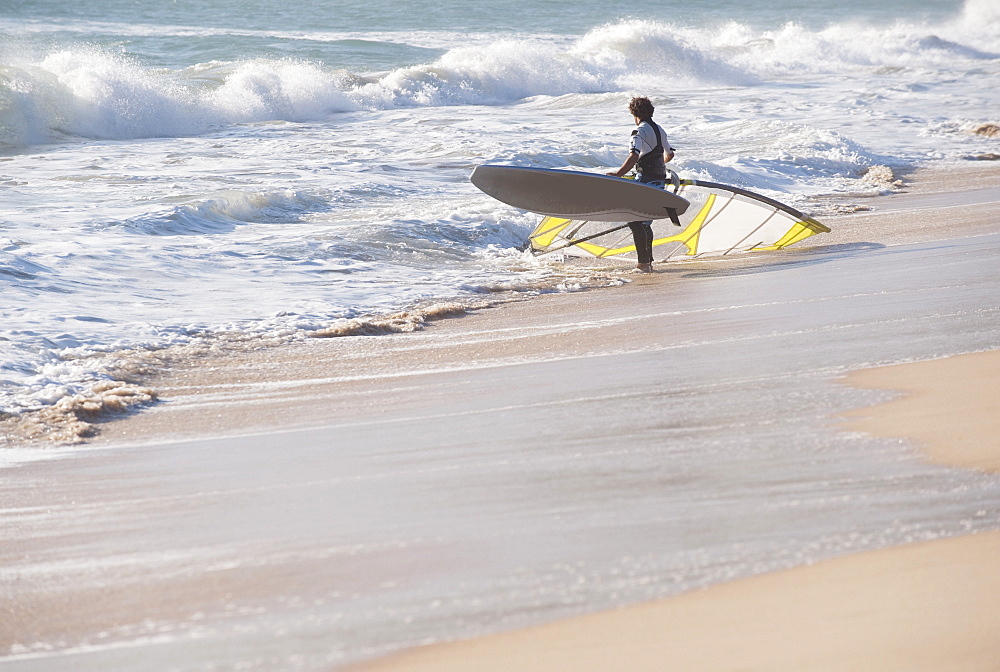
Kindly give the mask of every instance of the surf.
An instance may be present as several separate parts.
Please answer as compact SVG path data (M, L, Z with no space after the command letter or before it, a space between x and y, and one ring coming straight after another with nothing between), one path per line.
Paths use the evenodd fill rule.
M708 26L630 19L595 27L580 35L543 35L504 39L486 35L473 36L468 46L448 47L437 59L398 66L383 72L366 71L363 66L294 57L216 60L168 68L151 66L142 57L108 47L81 45L17 57L6 50L0 70L0 142L9 145L32 145L74 138L116 140L156 137L183 137L251 123L332 121L338 113L433 106L509 105L537 97L628 92L644 88L663 92L723 87L768 88L774 78L795 80L817 76L882 75L889 87L906 86L913 79L948 75L1000 59L995 46L1000 35L1000 21L989 3L970 0L959 14L939 26L900 21L888 26L842 21L817 29L790 22L779 27L761 28L733 21ZM383 48L396 49L395 43L386 41Z
M37 61L3 65L0 71L0 99L6 103L0 117L0 142L10 145L29 145L71 139L120 140L198 135L237 125L273 121L303 122L325 119L336 113L358 109L346 95L335 77L317 64L294 59L269 59L199 64L175 71L146 67L136 58L98 48L59 50Z

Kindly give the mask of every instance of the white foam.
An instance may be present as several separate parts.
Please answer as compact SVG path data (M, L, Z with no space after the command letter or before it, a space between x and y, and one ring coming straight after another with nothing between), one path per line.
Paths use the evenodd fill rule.
M519 249L536 219L492 201L467 184L472 165L489 162L599 170L620 164L631 123L624 106L633 91L651 94L678 155L673 166L686 176L744 186L805 208L816 194L872 190L861 178L871 166L896 166L986 152L990 139L966 131L998 120L988 90L1000 60L991 54L999 26L992 4L970 0L961 14L932 26L913 20L882 27L842 21L819 27L626 20L602 25L579 35L490 35L437 31L347 33L301 31L303 40L368 39L367 48L392 50L400 44L433 45L445 53L379 73L351 71L316 60L232 53L208 62L164 65L114 47L83 44L89 31L143 38L242 35L241 28L75 23L65 29L82 37L78 44L29 41L45 25L27 22L3 54L0 73L0 141L15 145L0 164L5 200L0 206L0 278L4 285L1 411L38 407L104 378L110 365L100 357L122 347L160 348L221 330L283 339L366 313L386 313L425 299L586 286L590 280L524 261ZM297 39L278 28L246 36Z
M484 36L473 37L471 46L452 48L435 61L398 68L381 75L349 76L314 62L293 59L214 62L171 71L146 67L121 53L85 47L57 51L37 60L11 59L0 83L11 104L2 126L3 142L33 143L56 131L93 138L121 139L199 133L227 125L275 120L308 121L325 119L337 112L416 106L505 104L530 97L698 86L760 86L762 77L849 76L855 73L886 72L886 85L907 85L917 68L959 72L974 65L995 62L1000 29L988 2L968 2L961 15L942 25L930 26L901 22L889 27L842 22L816 31L791 22L768 31L733 22L721 26L687 27L671 23L632 20L599 27L572 41L545 36L502 39Z
M354 104L345 96L332 76L316 64L291 60L259 60L219 64L207 64L174 72L148 68L121 54L95 48L57 51L39 61L6 66L0 84L11 104L0 125L0 142L26 145L56 138L55 133L100 139L123 139L190 135L236 124L276 120L305 121L325 118L334 113L356 109Z

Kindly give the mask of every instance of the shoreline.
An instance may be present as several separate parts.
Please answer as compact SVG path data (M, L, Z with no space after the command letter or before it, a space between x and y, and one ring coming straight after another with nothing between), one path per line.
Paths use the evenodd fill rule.
M343 669L355 672L457 672L461 670L540 672L549 670L654 672L662 669L695 670L702 672L770 672L777 670L817 672L993 672L1000 655L1000 575L994 570L1000 555L1000 531L860 553L710 587L657 602L632 606L475 639L422 647Z
M1000 655L1000 584L994 569L1000 558L1000 530L856 553L803 566L716 585L660 600L465 640L423 646L343 668L359 672L491 670L545 671L555 669L602 672L609 669L661 670L668 660L670 668L725 672L787 669L815 672L911 672L916 669L931 672L992 672ZM921 457L939 465L1000 473L1000 413L1000 349L911 363L851 371L842 381L852 387L897 392L898 398L845 412L848 428L885 438L911 441ZM957 446L947 440L959 435Z
M301 366L304 359L343 357L345 365L337 377L349 392L357 391L373 372L365 360L367 351L345 346L338 332L331 336L256 348L200 347L207 355L179 365L165 363L153 352L153 367L161 366L156 375L131 378L119 389L113 384L96 415L72 418L71 426L90 421L98 431L86 443L111 444L132 441L137 437L177 436L177 424L174 420L166 423L148 417L164 409L160 402L119 413L121 400L172 399L197 399L198 389L209 390L212 403L218 403L210 389L235 382L253 393L263 384L300 381L316 377L309 366ZM918 170L906 176L909 181L904 189L879 196L860 198L861 202L879 203L878 209L831 217L832 231L815 237L801 248L838 249L867 244L868 229L877 224L880 243L891 244L944 240L950 235L976 236L994 232L989 217L964 218L951 227L915 226L910 215L915 211L928 218L938 212L947 214L958 207L953 194L978 194L989 200L1000 192L1000 166L989 162L970 162L970 166ZM471 299L471 307L445 300L427 307L362 321L360 331L347 324L347 335L377 333L376 338L390 339L416 331L427 334L455 319L486 324L486 329L502 328L547 311L536 303L560 312L565 304L569 311L588 301L607 306L615 302L606 295L630 290L646 296L676 275L685 274L693 269L726 267L734 272L781 264L781 252L764 252L728 257L715 257L657 265L657 272L646 276L630 275L628 286L591 287L581 292L549 293L492 300ZM183 420L192 424L187 437L225 435L225 426L237 423L261 427L253 416L241 412L218 423L215 414L191 416L189 403L185 402ZM387 347L390 365L378 366L374 372L376 378L395 365L404 376L429 370L394 355L395 347ZM314 414L298 408L287 420L293 422L318 422ZM272 412L263 426L283 420ZM442 359L446 366L454 366L459 357ZM961 189L950 188L956 178L963 180ZM515 350L513 357L531 356L523 350ZM466 351L472 356L483 356L473 348ZM406 322L405 328L395 330L398 322ZM356 408L343 415L354 418ZM199 371L207 365L210 376Z
M579 609L587 622L635 610L655 628L647 600L676 593L663 604L744 590L744 581L779 581L788 566L849 566L850 577L864 572L873 548L883 572L919 573L916 587L977 576L983 555L993 565L1000 514L989 475L958 475L919 462L904 446L832 427L831 414L852 407L862 393L838 380L850 369L1000 345L991 315L996 278L983 270L997 247L994 225L1000 209L1000 166L981 184L951 193L939 175L925 175L912 192L874 200L882 210L841 217L814 247L666 265L617 289L546 295L427 323L422 331L373 337L315 338L271 348L206 352L140 380L162 400L145 411L107 422L75 459L40 460L11 469L2 513L10 523L11 541L0 553L0 574L12 580L11 608L0 617L0 662L37 658L36 670L63 656L67 664L125 670L182 669L249 662L276 650L290 664L308 653L321 670L426 641L484 634L455 646L466 648L574 629ZM584 636L620 665L642 651L615 649L599 628ZM924 271L944 257L951 281L969 289L956 297ZM951 550L970 569L958 577L946 567ZM956 220L955 227L923 227L929 217ZM921 575L922 558L933 558L938 571ZM504 661L509 650L475 654ZM985 206L962 218L971 199ZM449 644L414 652L449 652ZM896 561L898 547L917 550ZM948 537L932 544L899 544ZM288 638L271 637L279 625Z
M673 669L719 672L790 670L806 672L955 672L992 672L1000 655L1000 575L994 570L1000 559L1000 530L862 552L712 586L665 599L468 640L428 645L344 668L355 672L494 670L602 672L611 669L655 672L667 663ZM886 438L907 439L918 445L921 456L939 465L1000 474L1000 349L912 363L852 371L843 381L850 386L899 392L899 398L842 414L853 429Z
M44 445L103 444L133 440L134 430L118 431L119 426L134 426L144 434L142 418L183 387L222 384L214 380L190 380L192 371L205 365L222 372L229 368L238 377L247 367L265 365L272 360L294 361L294 352L308 351L316 341L359 335L385 336L429 329L442 320L473 317L485 311L504 310L511 305L578 294L578 292L427 300L404 310L343 321L300 341L264 338L259 344L250 339L221 334L215 339L157 350L130 349L109 354L115 378L97 383L88 390L60 399L58 403L20 416L0 417L0 450ZM1000 165L988 161L970 162L966 165L916 168L905 172L905 185L885 194L828 199L836 210L839 202L852 203L846 213L822 218L832 224L832 230L789 250L864 245L868 228L877 223L881 244L942 240L951 235L975 236L993 232L992 223L981 217L949 222L950 227L914 226L909 217L914 211L928 217L955 209L954 194L982 194L989 199L1000 174ZM656 282L655 277L615 276L613 267L588 269L588 262L570 258L567 262L574 274L592 272L584 282L588 294L629 284L634 288ZM767 258L781 253L761 252L731 257L710 257L659 264L655 276L683 272L689 264L723 264L736 270L772 262ZM161 431L151 426L153 434L172 434L174 427ZM873 210L867 203L879 204ZM879 185L890 186L884 179Z
M1000 351L995 350L851 372L844 382L853 387L898 391L898 397L872 407L853 410L843 414L853 429L884 438L907 438L917 445L921 455L931 463L1000 474Z

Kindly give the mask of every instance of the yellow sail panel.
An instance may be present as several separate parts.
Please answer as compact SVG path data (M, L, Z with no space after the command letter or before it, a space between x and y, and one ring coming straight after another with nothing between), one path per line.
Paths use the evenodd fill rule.
M682 228L679 232L668 219L653 221L654 257L662 261L680 255L691 257L713 255L726 255L740 251L782 249L819 233L829 232L829 228L795 209L769 198L737 187L691 180L682 180L677 194L689 201L690 207L680 217ZM608 222L592 222L545 217L531 236L531 246L536 253L559 251L564 254L591 257L634 256L635 250L629 230L622 226L609 226Z
M805 220L797 222L789 229L787 233L772 245L764 247L754 248L761 250L777 250L799 242L809 237L818 233L825 233L830 231L830 229L816 220L810 218Z
M573 246L579 248L591 254L596 257L614 256L620 254L635 251L634 245L615 248L610 248L587 242L583 242Z
M532 248L536 250L543 250L553 245L560 233L566 229L574 220L551 217L544 217L532 233L530 237Z
M715 194L710 194L706 200L705 204L699 211L695 217L681 233L653 240L654 247L671 242L681 242L688 250L686 254L690 256L697 254L699 235L707 220L711 212L716 200Z
M626 225L599 221L595 222L572 220L548 216L543 219L530 236L531 247L536 253L543 254L550 251L560 251L569 255L603 257L634 252L634 245L620 246L622 242L632 239L629 230L622 231ZM596 236L601 242L587 242Z
M816 220L812 218L807 218L800 223L813 231L813 233L827 233L832 232L830 228Z

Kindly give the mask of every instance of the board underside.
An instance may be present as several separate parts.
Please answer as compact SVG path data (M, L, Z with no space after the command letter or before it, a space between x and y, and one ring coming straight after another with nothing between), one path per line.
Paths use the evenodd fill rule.
M596 174L562 170L498 166L478 166L472 173L471 180L478 188L499 201L518 208L539 214L569 219L579 219L594 222L624 222L667 218L671 209L679 216L688 209L688 201L677 195L654 186L645 185L631 180Z

